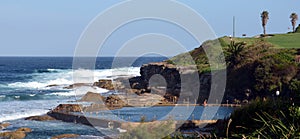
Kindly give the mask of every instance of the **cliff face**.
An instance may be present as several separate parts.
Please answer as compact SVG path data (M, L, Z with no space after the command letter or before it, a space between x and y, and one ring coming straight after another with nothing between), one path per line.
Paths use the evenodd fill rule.
M147 86L149 90L152 87L157 88L161 88L161 89L165 88L166 90L166 92L170 93L176 96L179 96L179 94L181 87L180 85L181 81L179 70L173 65L161 62L159 63L151 63L143 65L140 70L142 81L146 83L146 88Z
M189 100L193 102L198 100L197 96L199 95L200 101L201 102L208 97L211 77L210 73L198 75L198 71L195 67L191 66L176 66L172 64L169 64L165 62L160 62L156 63L152 63L146 64L141 67L140 72L141 76L129 79L131 88L136 89L143 89L147 92L150 92L156 94L163 95L167 100L172 101L180 101Z

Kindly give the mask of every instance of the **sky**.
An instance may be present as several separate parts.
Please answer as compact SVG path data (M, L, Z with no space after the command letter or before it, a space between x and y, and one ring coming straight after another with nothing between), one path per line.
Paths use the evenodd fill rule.
M121 0L91 0L87 1L81 0L49 0L45 1L35 0L0 0L0 56L73 56L81 36L90 23L100 14L110 9L112 5L120 4ZM247 36L254 36L262 33L260 13L267 9L270 18L267 25L267 33L286 33L292 29L289 15L293 12L300 14L300 1L296 0L273 1L269 0L190 0L178 0L177 2L184 4L199 14L204 19L214 32L216 37L220 37L232 34L232 21L234 15L236 19L236 36L240 36L247 33ZM131 39L143 33L163 33L174 38L184 44L186 50L191 50L200 45L201 42L196 42L192 39L183 31L172 25L157 21L144 21L142 24L138 22L134 22L117 30L115 34L110 37L104 45L98 52L100 56L114 56L124 44ZM120 15L112 15L109 20L113 20ZM155 43L161 47L165 47L172 50L164 44ZM192 23L194 19L192 17L189 21ZM139 48L144 46L135 46Z

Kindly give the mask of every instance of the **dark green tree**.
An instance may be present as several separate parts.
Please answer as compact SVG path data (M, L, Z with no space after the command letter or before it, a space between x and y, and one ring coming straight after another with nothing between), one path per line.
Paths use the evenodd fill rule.
M245 42L237 42L237 43L234 41L230 41L232 42L228 45L227 52L226 61L230 63L229 64L230 66L234 66L235 64L239 63L240 59L241 61L241 55L242 57L241 52L243 51L246 44Z

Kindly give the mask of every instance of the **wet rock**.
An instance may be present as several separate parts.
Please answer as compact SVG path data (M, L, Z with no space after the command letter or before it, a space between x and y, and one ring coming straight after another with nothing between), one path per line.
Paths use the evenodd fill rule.
M10 127L10 123L0 123L0 130L2 130L8 127L9 125Z
M16 130L17 131L21 131L27 133L32 132L32 129L26 127L22 127Z
M113 84L112 81L113 80L101 79L99 81L94 83L93 86L98 86L96 87L103 88L109 90L114 90L115 89Z
M57 112L61 112L65 113L72 112L81 112L83 107L82 105L78 104L62 104L58 105L54 110L51 111Z
M122 106L126 105L126 104L119 95L111 95L106 98L105 103L109 106Z
M28 133L32 131L31 129L26 127L21 127L23 128L20 128L15 131L1 132L0 134L0 138L9 139L22 139L26 137L26 133Z
M75 138L80 136L76 134L60 134L62 135L58 135L51 138L52 139L57 139L70 138Z
M41 116L31 116L24 119L27 120L40 121L45 121L56 120L54 118L48 115L43 115Z
M50 85L45 86L47 87L55 87L60 85L57 84L52 84Z
M22 139L26 137L26 133L22 131L10 131L8 132L4 132L0 133L0 138L9 139Z

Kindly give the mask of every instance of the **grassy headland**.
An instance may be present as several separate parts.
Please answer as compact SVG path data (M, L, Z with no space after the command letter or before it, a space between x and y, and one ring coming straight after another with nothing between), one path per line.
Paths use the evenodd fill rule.
M221 38L204 42L201 46L187 53L176 56L167 61L170 63L175 63L181 65L185 65L190 63L186 63L185 58L187 54L190 54L198 67L199 73L209 72L215 70L227 69L227 75L226 100L232 101L236 99L253 99L257 97L261 97L272 96L277 90L281 91L284 96L294 97L298 96L297 91L300 91L300 79L299 81L300 73L299 63L295 59L300 51L300 33L290 33L288 34L277 34L266 37L238 38L221 37ZM217 63L210 63L206 54L207 50L211 52L209 57L215 57L214 61L223 56L227 64ZM223 49L223 55L216 51L214 54L214 49L219 46ZM202 49L205 47L206 50Z
M223 37L203 43L200 47L193 50L187 53L173 57L167 62L185 65L184 58L186 54L190 54L198 67L199 73L206 73L215 70L227 69L227 82L224 100L228 100L233 103L237 103L246 100L249 104L235 111L230 118L218 123L216 129L217 136L221 137L234 138L299 138L300 134L300 126L299 122L300 116L300 65L299 61L300 57L300 33L289 33L283 34L266 35L266 37L259 36L255 37L235 38ZM225 66L218 68L214 67L214 64L210 65L203 47L213 49L218 46L222 47L224 58L226 62ZM276 94L275 91L280 91L280 94Z

